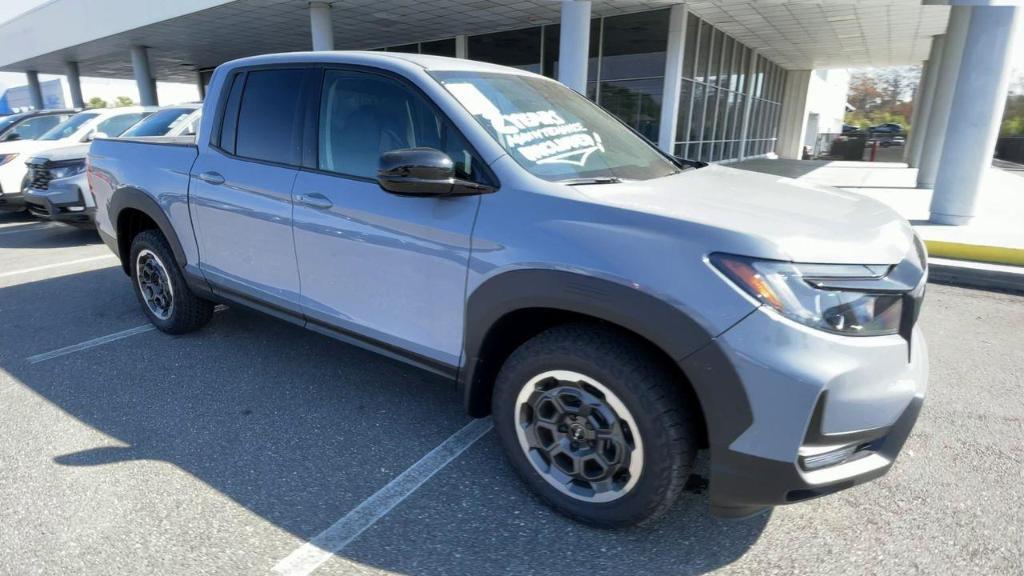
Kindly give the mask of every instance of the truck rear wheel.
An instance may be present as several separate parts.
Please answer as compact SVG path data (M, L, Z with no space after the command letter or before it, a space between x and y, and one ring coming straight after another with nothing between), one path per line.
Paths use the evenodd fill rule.
M536 336L515 350L500 370L491 404L498 436L512 464L525 483L559 512L588 523L609 528L652 522L669 510L688 478L696 452L695 407L688 405L671 373L643 341L599 324L579 323L555 327Z
M214 304L193 294L175 262L173 254L166 240L158 230L145 230L136 235L131 244L130 257L131 274L134 290L144 311L151 322L161 331L171 334L183 334L199 329L212 318Z

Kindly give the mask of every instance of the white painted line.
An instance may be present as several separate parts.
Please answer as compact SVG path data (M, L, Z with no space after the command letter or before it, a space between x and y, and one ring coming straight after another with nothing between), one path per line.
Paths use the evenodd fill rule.
M13 229L4 229L0 228L0 235L6 235L24 232L28 232L49 229L59 226L54 223L39 223L37 224L32 224L17 226L16 227L12 226Z
M137 327L92 339L76 344L40 354L31 356L26 359L29 363L34 364L83 350L98 346L135 335L151 331L157 328L151 324L145 324Z
M50 264L24 269L0 273L0 278L15 276L34 272L46 270L68 266L117 257L112 254L105 254L97 256Z
M284 576L304 576L311 573L350 543L363 532L405 499L434 475L462 453L493 428L493 421L489 418L473 420L423 457L418 461L327 529L296 550L273 567L273 571Z
M156 329L156 325L146 324L133 328L110 334L65 347L26 358L29 363L34 364L115 341L139 334L145 333ZM221 312L229 308L224 305L217 305L214 309L215 313Z

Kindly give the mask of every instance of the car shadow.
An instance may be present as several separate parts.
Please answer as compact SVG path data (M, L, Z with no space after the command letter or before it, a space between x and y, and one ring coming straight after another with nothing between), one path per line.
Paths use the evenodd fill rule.
M62 467L93 468L144 461L170 462L272 525L308 541L369 497L467 422L453 382L239 307L221 311L204 330L177 338L153 331L33 365L27 357L146 323L120 270L102 269L0 288L0 322L13 329L0 332L0 367L14 379L82 423L115 439L118 446L91 447L56 455L51 461ZM529 494L505 462L492 432L339 554L340 558L405 574L549 573L555 565L560 576L621 573L621 566L631 566L634 573L699 574L726 565L742 556L757 540L769 520L768 513L744 521L721 521L708 516L706 493L687 492L666 519L651 528L597 531L555 514ZM31 310L32 303L46 303L46 314ZM607 555L585 550L611 550Z
M102 241L95 229L77 227L44 221L36 218L25 212L0 212L0 249L17 249L64 248L97 244Z

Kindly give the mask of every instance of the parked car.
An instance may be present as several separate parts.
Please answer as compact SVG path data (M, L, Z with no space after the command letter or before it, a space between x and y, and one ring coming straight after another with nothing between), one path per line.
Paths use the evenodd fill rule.
M70 146L55 148L36 155L26 162L28 170L28 185L24 191L25 207L34 215L40 218L83 227L93 227L92 213L95 209L95 202L89 190L85 170L86 155L92 143L88 142ZM119 137L184 136L194 137L201 112L201 104L184 104L162 108L145 117L123 132Z
M49 110L37 110L0 117L0 142L6 142L20 140L34 140L58 124L78 112L73 109L53 109Z
M0 209L21 211L25 209L24 189L29 185L26 160L43 151L75 144L89 142L95 138L107 136L117 136L143 118L155 111L157 107L134 106L108 109L90 109L74 115L50 129L35 140L19 140L0 143Z
M898 134L903 132L903 126L897 123L885 123L869 127L868 131L872 134Z
M926 280L925 248L906 221L882 203L853 193L716 165L695 168L659 151L602 108L553 80L517 69L459 59L381 52L325 52L271 55L236 60L215 69L197 142L97 140L89 153L89 182L96 197L98 234L120 259L146 316L162 331L176 335L201 328L219 301L244 305L453 379L473 416L492 414L499 441L523 481L560 512L597 525L620 526L648 522L667 511L688 480L698 447L709 447L711 511L733 517L829 494L881 476L892 466L917 417L926 387L927 349L916 320Z
M906 142L904 137L900 136L888 136L879 138L879 144L881 147L904 146Z
M841 132L844 134L852 133L861 131L862 129L861 127L849 124L844 123L842 126Z

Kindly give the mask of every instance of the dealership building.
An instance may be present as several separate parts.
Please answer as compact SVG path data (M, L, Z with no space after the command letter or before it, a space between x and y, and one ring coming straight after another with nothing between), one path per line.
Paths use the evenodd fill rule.
M157 104L155 81L196 82L204 93L213 68L230 59L272 52L357 49L423 53L489 61L553 77L591 98L668 152L719 163L773 154L797 159L818 132L838 131L845 108L845 68L925 64L906 160L918 168L921 187L937 187L931 211L935 222L963 223L970 219L973 199L994 147L1007 87L1014 33L1022 9L1005 0L908 0L814 1L698 0L687 2L659 0L338 0L176 0L172 3L129 0L53 0L0 25L0 70L25 72L31 89L39 86L38 73L66 75L74 105L83 105L79 77L135 78L143 104ZM32 95L42 108L42 92Z

